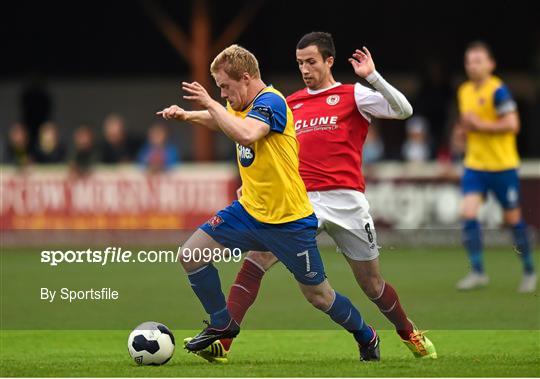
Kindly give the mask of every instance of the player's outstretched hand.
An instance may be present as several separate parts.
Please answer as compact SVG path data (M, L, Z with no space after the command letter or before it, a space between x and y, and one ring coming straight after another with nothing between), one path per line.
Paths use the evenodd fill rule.
M349 60L353 68L355 73L360 77L365 78L369 75L375 71L375 65L373 61L372 57L368 49L364 45L363 51L356 49L352 56Z
M189 82L182 82L182 90L186 92L187 94L183 96L184 99L189 100L194 102L205 109L208 109L211 103L214 101L203 86L197 82L187 83Z
M161 115L164 119L168 120L173 119L179 120L181 121L186 120L187 112L183 109L176 105L172 105L168 107L162 110L163 111L156 112L157 115Z

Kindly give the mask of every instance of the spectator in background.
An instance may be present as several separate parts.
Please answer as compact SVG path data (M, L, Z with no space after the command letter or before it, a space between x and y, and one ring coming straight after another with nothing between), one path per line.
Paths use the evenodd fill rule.
M445 142L444 138L448 129L449 121L449 108L453 100L453 92L450 84L449 75L443 63L439 59L429 58L427 62L421 81L419 92L415 99L414 104L415 114L425 117L430 127L430 140L431 152L437 152Z
M376 125L372 124L369 129L364 145L363 150L363 163L369 165L383 159L384 153L384 145L379 133L378 129Z
M424 162L430 159L429 137L428 136L429 124L427 119L422 116L414 116L406 121L406 128L407 136L402 148L402 155L404 160L408 162Z
M70 163L73 173L79 176L83 176L89 173L92 166L95 162L94 141L94 134L89 126L84 125L77 128L74 133L73 144L74 142L74 149L71 156Z
M51 96L46 87L45 81L43 79L39 74L32 74L20 96L20 101L22 121L27 128L28 136L28 146L32 149L37 146L38 135L40 126L51 119L53 106Z
M148 140L138 154L138 162L146 168L153 172L160 172L169 169L179 161L177 147L167 141L168 133L165 125L158 123L151 126L148 132Z
M110 114L105 119L103 125L103 132L104 140L100 147L101 162L107 164L112 164L123 163L131 161L133 157L131 152L132 148L125 131L125 121L120 115L114 114Z
M38 139L34 154L35 162L43 164L54 163L62 163L65 159L65 147L61 142L59 136L57 125L52 122L46 122L40 127Z
M450 136L448 138L448 142L442 144L437 154L437 161L442 164L451 163L460 163L464 156L465 151L466 133L465 129L457 125L456 127L452 128Z
M5 162L22 168L29 164L31 160L29 138L27 130L21 123L16 123L9 129L8 142L6 148L6 153Z
M437 154L437 161L439 164L439 176L446 179L451 179L455 180L460 178L460 174L456 168L456 164L461 162L464 156L465 149L466 135L466 130L458 125L450 130L451 132L447 139L447 142L442 144Z

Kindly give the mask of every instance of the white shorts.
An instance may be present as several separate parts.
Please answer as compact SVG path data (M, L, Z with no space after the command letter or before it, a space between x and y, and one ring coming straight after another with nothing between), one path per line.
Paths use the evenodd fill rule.
M376 238L376 233L372 218L369 213L369 204L364 194L355 190L339 189L341 190L318 191L308 192L309 198L319 221L318 233L326 231L330 237L334 240L337 245L337 251L343 253L352 260L361 261L367 261L375 259L379 256L379 249Z

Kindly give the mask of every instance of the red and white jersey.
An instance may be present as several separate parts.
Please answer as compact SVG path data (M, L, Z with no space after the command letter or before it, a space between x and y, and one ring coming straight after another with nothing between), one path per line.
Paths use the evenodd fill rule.
M299 153L300 167L300 173L308 191L323 191L337 189L353 189L364 193L365 187L364 178L362 174L362 150L370 123L370 115L378 117L391 117L394 113L380 93L358 84L345 84L337 83L331 87L316 92L305 88L294 93L287 98L287 102L293 113L297 138L300 145Z

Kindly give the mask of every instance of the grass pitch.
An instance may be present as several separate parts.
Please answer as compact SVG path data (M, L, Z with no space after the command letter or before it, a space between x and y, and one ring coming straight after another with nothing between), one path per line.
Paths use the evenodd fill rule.
M127 352L126 341L129 331L10 331L2 333L1 376L53 376L57 377L98 376L158 377L162 376L225 377L364 377L464 376L512 377L525 376L538 376L540 372L540 335L538 331L433 331L428 333L438 348L438 360L416 360L403 346L393 331L381 331L382 362L358 362L358 353L350 336L340 331L254 331L244 330L233 346L228 365L210 364L178 347L172 360L164 366L136 366L130 359ZM179 338L195 332L176 330L175 335Z
M205 315L177 264L120 264L104 266L74 264L52 267L40 263L38 249L3 249L1 256L1 296L0 376L126 376L130 377L191 376L201 377L216 376L234 377L251 376L323 376L332 377L355 376L495 376L540 376L540 302L537 294L522 295L515 293L520 277L520 265L509 249L490 249L486 255L486 265L492 281L488 288L468 293L455 292L454 284L468 269L461 248L383 250L381 258L383 274L396 288L408 315L422 328L431 330L428 334L437 347L439 359L434 361L416 360L402 344L388 322L358 288L343 258L330 249L322 253L329 279L336 289L349 297L360 309L365 319L377 328L381 336L382 361L378 363L361 363L352 337L334 326L327 316L313 309L303 300L291 275L281 266L274 267L265 277L258 300L246 317L241 334L234 344L228 366L211 365L178 347L171 362L161 367L138 367L131 361L127 351L126 341L131 328L144 321L161 321L172 329L178 341L199 331ZM63 286L76 289L110 287L120 291L120 300L107 302L49 303L39 300L40 287L59 288ZM240 266L228 263L219 265L223 287L227 290Z

